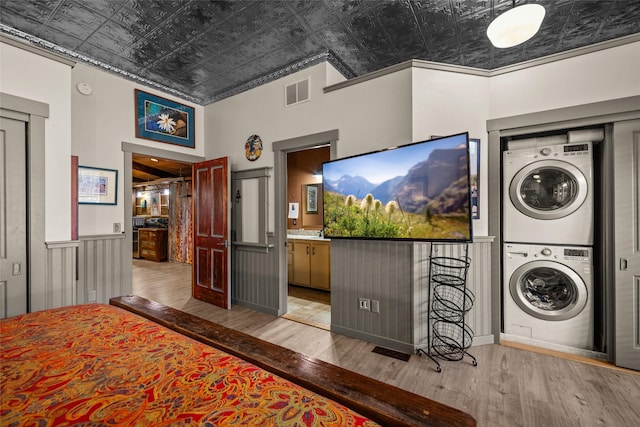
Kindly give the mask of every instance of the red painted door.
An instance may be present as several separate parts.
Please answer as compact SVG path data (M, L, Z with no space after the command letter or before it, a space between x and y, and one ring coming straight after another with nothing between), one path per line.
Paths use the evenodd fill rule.
M228 158L226 157L194 164L193 183L194 211L193 225L194 247L193 274L192 290L194 298L228 309L231 308L229 240L230 234L229 211L230 207L229 200L230 174L228 168Z

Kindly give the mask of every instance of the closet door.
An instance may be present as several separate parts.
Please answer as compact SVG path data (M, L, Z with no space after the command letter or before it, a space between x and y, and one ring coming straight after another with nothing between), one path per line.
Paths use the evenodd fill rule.
M2 117L0 121L0 318L26 313L28 301L27 276L27 243L26 178L26 122Z
M615 285L615 340L614 359L616 365L633 369L640 370L640 120L631 120L614 123L614 139L615 233L616 280Z

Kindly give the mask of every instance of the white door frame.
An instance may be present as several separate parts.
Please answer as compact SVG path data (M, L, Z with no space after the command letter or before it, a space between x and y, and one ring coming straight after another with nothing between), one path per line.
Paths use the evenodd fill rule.
M33 290L33 284L43 287L46 282L45 214L45 121L49 116L49 105L44 103L0 92L0 114L1 116L26 122L28 127L27 138L27 155L26 159L28 168L27 189L28 204L31 208L27 211L28 255L28 264L26 268L28 295L27 311L32 311L33 302L32 298Z

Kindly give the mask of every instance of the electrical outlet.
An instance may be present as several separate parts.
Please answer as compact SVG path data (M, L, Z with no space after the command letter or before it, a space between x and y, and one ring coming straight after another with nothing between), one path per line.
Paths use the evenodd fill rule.
M121 233L121 223L113 223L113 233Z
M370 300L368 299L363 298L359 298L359 309L361 310L370 311Z
M89 302L96 301L97 299L97 291L95 290L90 290L88 293L88 300Z
M378 300L371 300L371 311L375 313L379 313L380 311L380 304Z

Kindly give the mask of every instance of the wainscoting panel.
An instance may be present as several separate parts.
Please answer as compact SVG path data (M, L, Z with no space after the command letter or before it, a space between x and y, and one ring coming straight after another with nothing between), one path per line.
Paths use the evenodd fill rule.
M6 281L0 281L0 319L4 319L6 316L7 309L6 308Z
M334 239L331 243L331 331L362 339L402 351L411 351L413 345L412 294L413 290L412 275L413 266L412 257L412 243L408 242L349 240ZM379 301L379 313L359 309L359 298Z
M32 275L39 278L30 278L30 288L29 292L30 298L29 311L35 311L77 304L76 293L76 262L78 245L78 241L67 241L65 242L46 242L41 253L40 262L33 263L43 267Z
M279 305L278 268L276 260L276 251L273 247L260 250L254 250L250 247L245 248L233 245L232 268L232 303L278 316ZM273 236L268 236L268 244L273 246Z
M125 239L123 234L115 234L113 235L89 236L80 236L80 245L78 249L78 283L76 295L77 304L92 302L108 303L109 298L131 293L131 289L125 289L123 257ZM126 252L127 258L131 256L131 249L127 248Z
M76 291L76 267L77 251L79 244L75 241L67 242L48 242L46 245L46 273L45 288L38 291L44 297L43 308L47 309L77 304ZM33 288L31 294L35 299Z
M334 239L331 245L331 330L340 333L386 346L393 349L410 353L428 344L429 270L429 257L431 253L431 243L345 240ZM474 307L468 315L468 322L475 334L474 345L492 343L494 339L491 329L491 265L490 250L493 237L479 237L468 248L468 255L471 259L467 283L476 298ZM460 256L464 254L464 245L433 244L433 256ZM379 301L380 313L361 310L357 307L359 298Z

